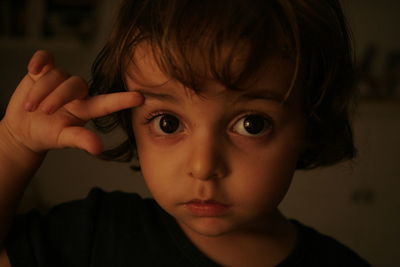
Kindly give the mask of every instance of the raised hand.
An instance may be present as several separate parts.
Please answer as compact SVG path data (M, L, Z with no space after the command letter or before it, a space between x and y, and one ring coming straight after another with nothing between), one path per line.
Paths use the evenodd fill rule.
M37 51L33 56L28 66L28 73L22 80L16 89L7 108L6 113L0 124L0 130L6 133L12 142L24 149L39 154L48 150L58 148L72 147L82 149L92 154L99 154L102 150L102 145L98 136L84 127L85 123L92 118L103 116L124 109L134 107L143 104L143 97L137 92L125 92L95 96L91 98L87 96L88 88L86 81L77 76L73 76L55 67L53 57L47 51Z

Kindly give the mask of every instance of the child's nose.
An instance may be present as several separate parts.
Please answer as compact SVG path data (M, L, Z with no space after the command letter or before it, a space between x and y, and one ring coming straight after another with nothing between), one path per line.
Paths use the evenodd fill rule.
M227 151L227 144L222 139L218 137L213 134L208 133L197 137L198 138L193 138L189 141L190 145L187 161L187 172L188 176L198 179L205 180L214 179L218 179L223 178L227 176L229 171L228 167L228 163L226 155Z

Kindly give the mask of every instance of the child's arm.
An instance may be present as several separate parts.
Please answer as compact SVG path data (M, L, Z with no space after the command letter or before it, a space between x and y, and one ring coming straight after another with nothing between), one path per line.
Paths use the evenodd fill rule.
M88 85L82 78L65 73L55 67L51 55L44 51L38 51L33 56L28 67L29 72L22 80L16 89L8 105L5 116L0 122L0 250L13 216L26 187L43 160L47 151L51 149L70 147L82 149L94 155L99 154L102 150L101 140L94 133L83 127L86 122L95 117L103 116L116 111L140 105L143 101L143 97L139 93L127 92L96 96L91 98L87 97Z

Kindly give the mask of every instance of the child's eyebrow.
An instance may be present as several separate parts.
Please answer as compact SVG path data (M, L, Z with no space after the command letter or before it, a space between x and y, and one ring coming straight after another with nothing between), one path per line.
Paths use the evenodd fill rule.
M285 98L281 94L274 92L271 90L263 89L265 90L257 90L253 91L253 90L239 94L240 95L233 100L234 103L250 101L255 100L263 100L275 102L281 104L285 102ZM179 99L174 96L169 94L159 93L150 92L145 90L137 89L133 90L140 93L146 98L155 99L161 101L166 101L174 103L180 103ZM230 91L224 92L226 93Z
M144 90L138 89L137 89L133 91L135 91L141 93L145 98L151 98L156 99L160 101L167 101L175 103L177 103L180 101L172 95L160 93L156 93L150 92Z

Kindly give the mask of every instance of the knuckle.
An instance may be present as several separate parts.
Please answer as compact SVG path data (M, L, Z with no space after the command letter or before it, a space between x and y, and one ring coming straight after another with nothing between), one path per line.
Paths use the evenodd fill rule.
M50 75L51 75L57 80L63 80L61 81L68 79L70 77L69 73L68 73L65 71L58 68L55 68L51 70Z
M78 76L71 76L70 79L71 83L74 87L74 91L75 89L79 94L80 97L84 97L87 95L88 91L88 84L82 77Z
M88 88L88 84L82 77L74 75L75 76L71 76L70 78L74 83L74 84L82 89L86 89Z

